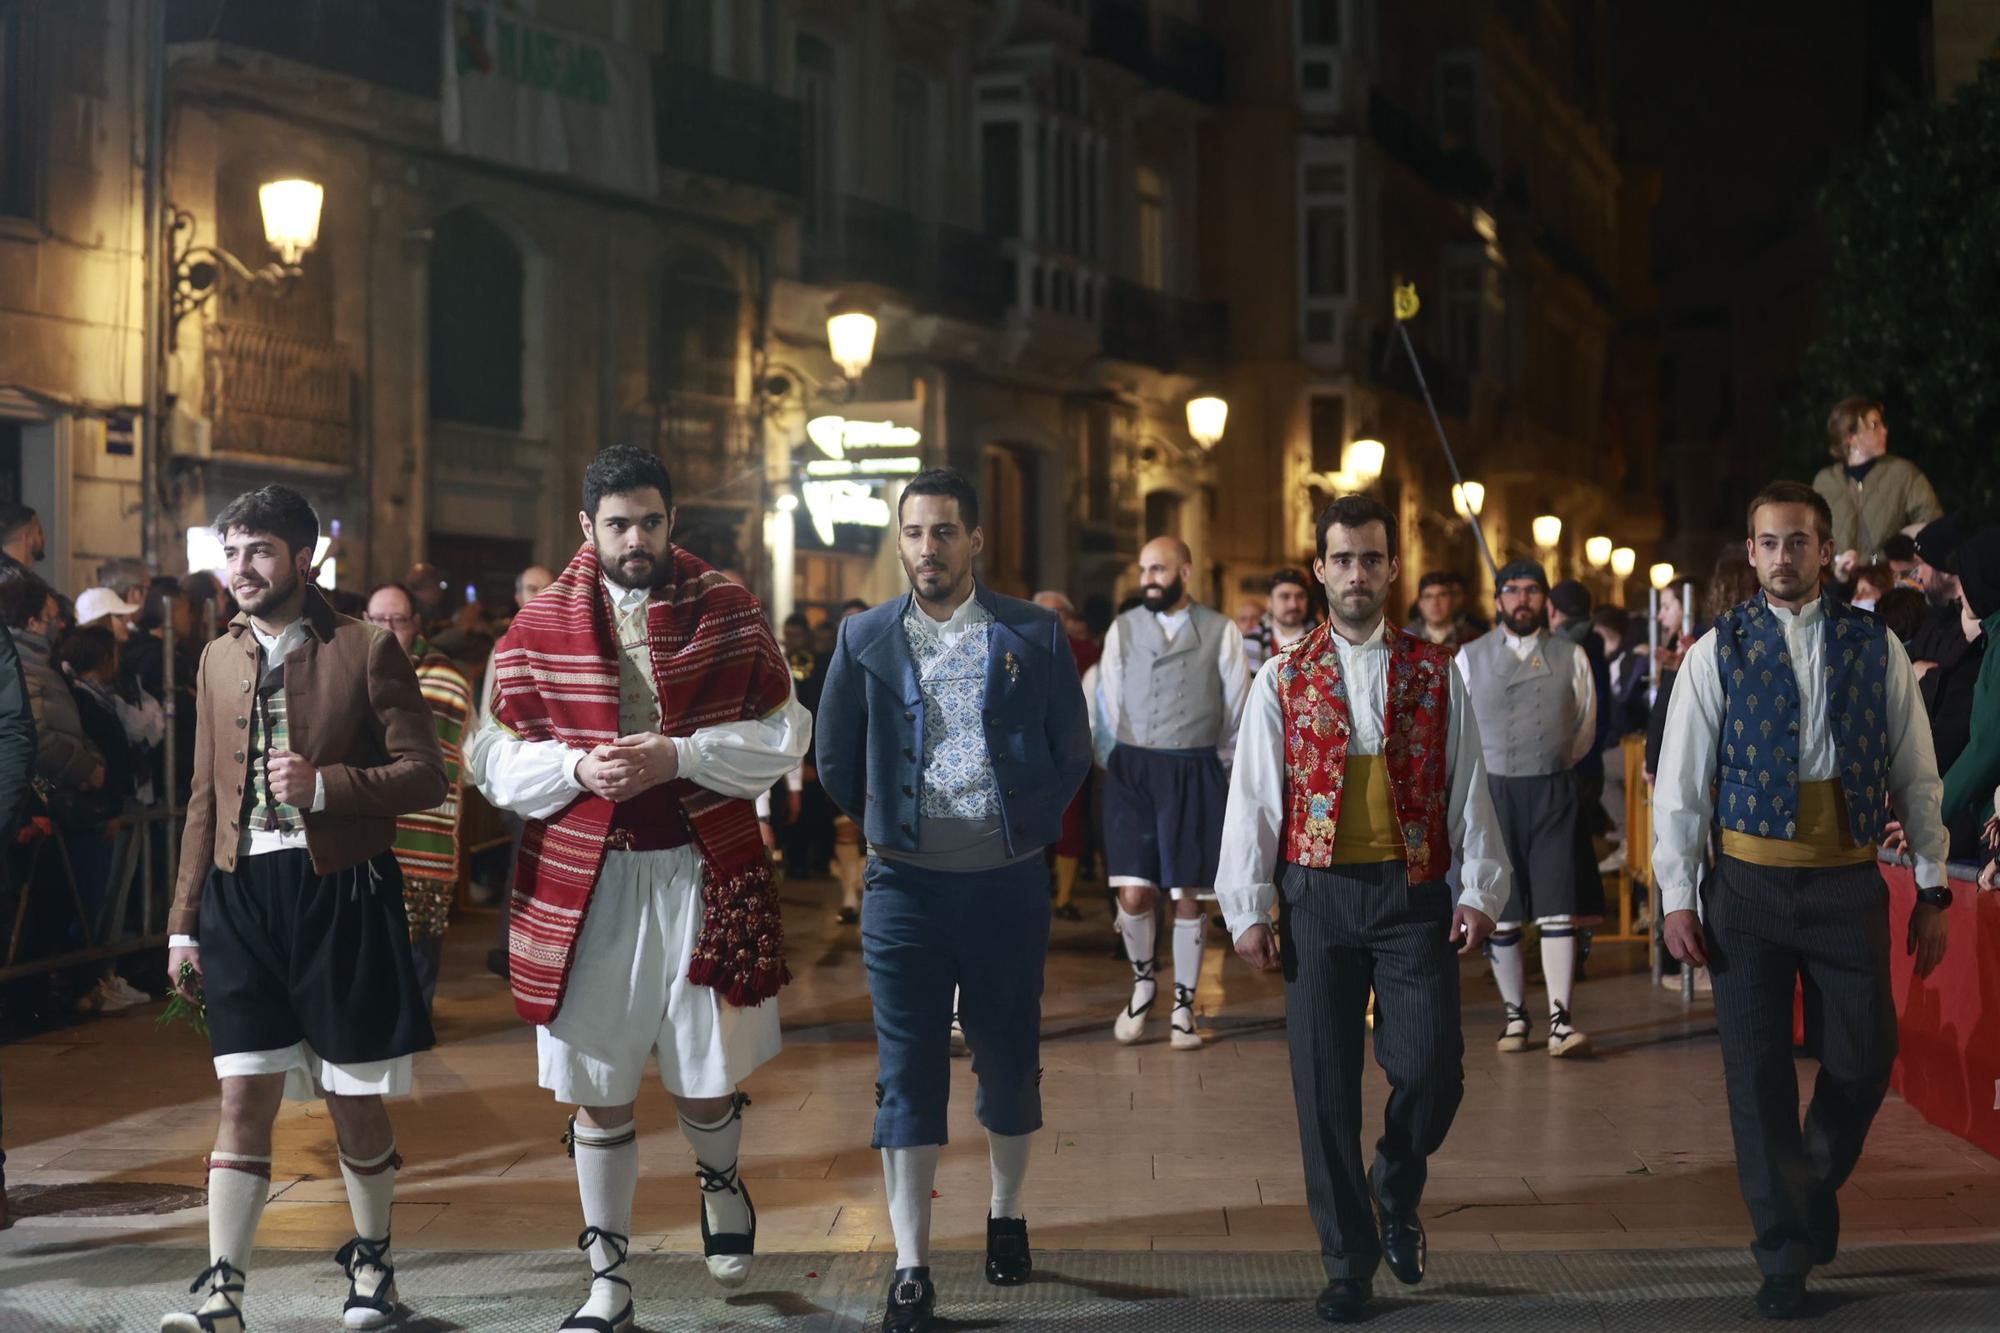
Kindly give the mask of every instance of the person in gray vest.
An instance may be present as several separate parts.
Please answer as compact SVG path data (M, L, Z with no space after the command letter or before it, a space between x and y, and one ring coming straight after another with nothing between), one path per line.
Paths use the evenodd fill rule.
M1597 701L1590 662L1577 645L1548 631L1548 580L1540 563L1516 559L1497 572L1499 630L1468 643L1456 657L1477 714L1492 798L1511 864L1514 889L1490 942L1490 958L1506 1011L1498 1049L1516 1053L1528 1048L1532 1028L1526 1014L1524 965L1519 948L1525 920L1537 924L1550 1007L1549 1054L1561 1058L1589 1054L1589 1038L1574 1026L1570 1007L1576 964L1575 920L1579 914L1578 868L1574 848L1580 803L1574 766L1594 743Z
M1118 617L1108 632L1099 669L1106 729L1116 741L1105 767L1104 820L1108 880L1119 896L1118 924L1135 975L1132 997L1113 1025L1116 1040L1127 1045L1140 1039L1156 995L1154 910L1162 887L1174 900L1174 998L1169 1037L1174 1050L1198 1049L1203 1042L1195 1027L1194 996L1203 954L1201 897L1213 897L1227 796L1222 754L1232 745L1248 694L1250 674L1242 633L1229 618L1188 598L1193 556L1183 540L1164 536L1148 541L1137 562L1143 603Z

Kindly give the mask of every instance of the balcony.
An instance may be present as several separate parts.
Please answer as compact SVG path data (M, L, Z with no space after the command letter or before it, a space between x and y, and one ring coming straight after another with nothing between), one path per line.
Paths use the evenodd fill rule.
M1153 14L1145 0L1093 0L1090 13L1089 54L1131 70L1154 84L1171 88L1194 100L1219 104L1224 94L1224 63L1222 45L1198 26L1169 16Z
M1222 362L1227 353L1227 307L1219 302L1189 300L1152 290L1126 280L1112 279L1106 289L1101 345L1105 356L1168 371Z
M870 283L894 289L942 312L975 320L998 319L1011 297L1007 266L996 243L983 233L922 222L909 213L852 196L840 196L816 209L806 237L805 277L821 284Z
M219 454L323 468L351 469L355 465L356 443L354 404L356 379L352 355L343 344L304 339L254 324L218 322L207 325L204 344L204 413L212 423L211 448Z
M442 85L444 0L310 0L294 3L243 3L239 0L166 0L166 40L170 43L213 41L251 49L419 97L437 99Z
M804 194L803 122L800 102L679 62L657 59L653 71L657 159L665 166L763 188L795 198Z
M1389 155L1447 197L1471 200L1485 198L1495 185L1491 170L1475 151L1464 147L1445 148L1425 123L1376 89L1371 96L1368 114L1369 136Z

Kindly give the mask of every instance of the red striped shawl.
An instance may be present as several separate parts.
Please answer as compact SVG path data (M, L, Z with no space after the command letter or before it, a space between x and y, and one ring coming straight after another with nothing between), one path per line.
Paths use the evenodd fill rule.
M595 548L586 541L560 576L521 610L493 654L497 718L524 741L556 740L582 750L616 739L619 729L619 649ZM673 547L674 577L649 606L648 641L667 736L687 737L701 727L764 717L787 702L791 674L754 598L691 554ZM703 924L687 977L735 1005L748 1007L772 996L791 978L784 960L779 899L751 803L679 779L669 785L688 816L706 872ZM551 820L529 822L524 833L512 902L509 975L518 1013L530 1023L547 1024L558 1012L605 849L614 803L586 792Z

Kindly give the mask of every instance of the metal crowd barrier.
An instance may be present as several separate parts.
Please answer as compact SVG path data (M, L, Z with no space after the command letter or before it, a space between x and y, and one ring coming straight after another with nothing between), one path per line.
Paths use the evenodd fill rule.
M94 918L77 881L66 835L51 823L48 832L35 840L21 867L18 882L9 885L19 891L6 927L4 954L0 954L0 984L167 946L165 919L170 903L171 864L164 851L184 812L164 804L119 815L105 826L114 848L103 903ZM63 899L69 915L62 924L74 926L84 945L48 956L23 958L32 909L51 890ZM60 867L60 879L52 883L42 871L52 855ZM128 925L135 894L139 907L136 924ZM7 879L14 879L13 858L8 858ZM164 826L166 835L154 835L155 826Z

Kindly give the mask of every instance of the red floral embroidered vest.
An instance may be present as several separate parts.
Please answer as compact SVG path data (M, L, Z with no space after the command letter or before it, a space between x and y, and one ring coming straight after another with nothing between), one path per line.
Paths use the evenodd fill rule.
M1383 754L1389 775L1394 809L1406 848L1409 879L1413 884L1443 877L1448 867L1446 745L1452 651L1388 626L1384 631L1389 650ZM1286 793L1284 860L1319 869L1330 865L1339 819L1352 721L1337 649L1330 641L1331 625L1321 625L1287 650L1277 681L1285 735Z

